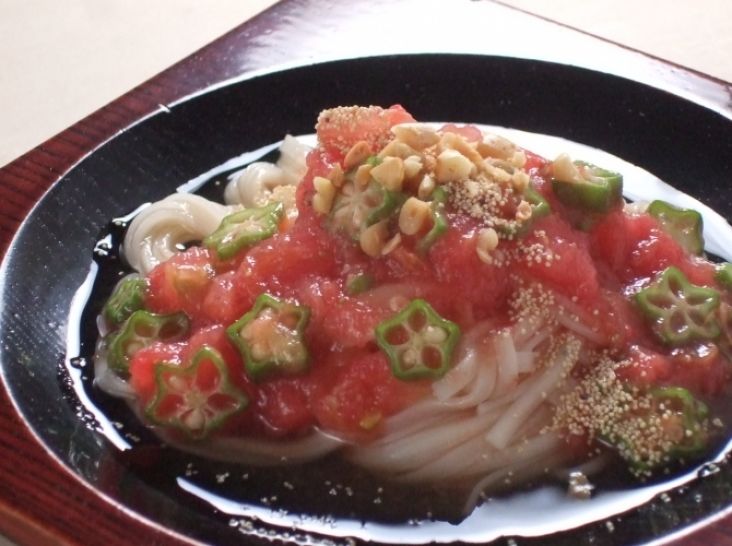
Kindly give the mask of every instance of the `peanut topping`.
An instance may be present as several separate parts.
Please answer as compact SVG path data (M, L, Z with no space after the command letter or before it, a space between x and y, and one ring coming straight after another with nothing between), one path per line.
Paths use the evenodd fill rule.
M387 221L382 221L368 227L361 232L359 240L361 248L365 253L371 257L376 257L380 255L382 250L385 246L385 242L388 236Z
M518 170L512 175L511 182L515 190L520 193L523 193L529 185L530 180L529 176L524 170Z
M468 180L475 169L474 164L466 157L456 150L446 149L437 156L437 164L435 173L437 182L444 183Z
M385 157L380 164L372 168L370 173L372 177L389 191L401 191L405 173L403 161L397 157Z
M460 136L456 134L447 132L443 135L440 141L440 147L442 150L449 149L457 150L461 154L466 157L474 164L478 166L482 163L483 159L482 157L473 146Z
M355 174L354 179L355 184L359 188L364 188L368 183L370 179L370 174L372 169L372 165L368 164L364 164L359 166Z
M402 232L407 235L413 235L419 232L427 222L430 216L430 207L429 203L420 200L414 197L410 197L403 205L400 211L399 220L399 227Z
M502 184L508 184L512 179L513 168L512 166L500 163L495 163L492 159L487 159L481 162L481 169L492 179Z
M436 144L440 139L435 129L426 124L414 123L405 123L396 125L391 128L392 133L401 141L407 144L417 150L422 150Z
M569 155L565 153L562 153L554 160L551 166L553 175L556 179L567 181L577 181L580 177L579 171L572 161Z
M408 145L397 140L393 140L377 154L379 158L384 158L389 156L404 159L410 156L417 154L418 152Z
M333 169L329 175L330 186L318 180L313 203L316 211L322 214L330 210L336 201L336 221L343 199L334 200L333 193L344 196L370 189L368 206L357 208L349 214L346 231L358 240L363 252L374 257L388 253L401 244L402 236L426 237L427 232L432 232L427 247L448 228L446 212L456 212L478 220L481 225L476 240L476 251L481 261L501 267L513 259L548 262L554 257L544 251L544 245L534 240L519 244L516 248L497 249L500 240L520 237L539 206L525 195L530 183L529 176L523 168L527 155L510 141L497 135L484 135L481 141L470 141L461 134L450 130L437 130L427 124L405 123L391 127L390 134L380 134L380 147L374 145L375 141L360 141L347 150L342 170ZM327 123L341 122L340 117L350 115L351 109L331 110ZM443 186L439 191L439 204L434 201L438 184Z
M496 249L499 243L498 233L492 228L483 228L478 234L476 248L477 256L485 263L491 264L492 262L491 252Z
M313 197L313 209L320 214L326 214L330 212L335 194L335 188L332 182L327 178L316 176L313 180L316 193Z
M364 162L371 154L371 150L369 144L364 141L359 141L349 150L344 159L343 163L345 170L349 170Z
M507 160L510 159L517 150L517 147L512 142L505 138L494 134L485 134L482 141L477 144L477 151L484 157L489 157Z
M328 175L328 178L333 184L336 188L340 188L343 184L344 178L344 174L342 169L340 165L336 164L331 170Z
M415 178L421 171L423 166L421 158L417 155L411 155L404 160L404 175L407 180Z
M524 222L531 217L532 213L531 205L526 201L522 200L519 204L516 210L516 220L520 222Z
M425 174L419 184L418 189L418 197L421 199L426 199L430 197L436 185L433 177L429 174Z
M525 165L527 160L526 153L521 150L514 152L514 153L509 160L509 162L518 168L523 168Z
M401 233L396 233L383 247L381 251L382 256L388 254L398 247L401 242Z

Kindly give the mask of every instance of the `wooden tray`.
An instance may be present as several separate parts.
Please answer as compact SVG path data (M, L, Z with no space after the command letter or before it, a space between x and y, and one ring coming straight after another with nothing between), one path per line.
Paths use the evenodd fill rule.
M438 6L413 0L390 2L379 0L346 2L305 0L285 0L41 145L0 170L0 250L6 250L21 221L47 189L84 156L128 125L173 101L243 74L276 66L387 53L433 51L503 55L549 60L596 69L650 84L693 99L730 118L729 84L677 67L494 3L457 0L450 4L449 15ZM22 421L4 389L0 393L0 531L19 544L174 544L190 543L102 497L47 452ZM396 21L413 13L419 3L420 18L437 22L443 16L446 28L454 21L463 21L468 29L452 28L439 43L423 37L401 35L397 25L372 31L388 12ZM683 540L687 545L732 544L732 519L726 518L697 531ZM526 43L510 39L517 27L533 39ZM490 22L491 31L478 40L471 34ZM376 32L383 33L378 40L365 40Z

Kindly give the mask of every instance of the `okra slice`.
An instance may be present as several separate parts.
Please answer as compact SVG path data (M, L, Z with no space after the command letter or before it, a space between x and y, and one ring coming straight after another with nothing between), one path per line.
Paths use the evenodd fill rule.
M655 200L649 204L647 211L650 215L657 218L663 229L670 235L688 252L697 255L701 255L704 249L703 228L703 219L700 213L692 209L683 209L661 200Z
M347 295L354 296L367 291L373 286L374 282L373 276L364 272L359 272L347 276L345 286Z
M116 287L103 309L103 314L108 323L113 326L117 326L124 322L133 312L142 309L144 302L145 289L147 285L144 279L137 277L128 277L120 282Z
M417 244L417 251L423 255L427 253L437 240L445 234L448 228L448 222L445 213L445 204L447 201L447 193L444 188L440 186L435 189L432 194L431 211L432 227Z
M363 189L349 177L345 181L335 197L332 209L329 215L329 225L332 230L344 233L353 239L358 240L363 229L391 216L401 204L404 196L400 193L387 190L380 184L371 178Z
M529 183L521 195L522 199L528 203L530 207L530 213L529 217L521 221L510 222L507 224L499 224L495 226L496 230L510 237L520 237L528 233L537 220L551 213L551 207L547 200Z
M636 294L636 303L650 321L656 335L665 343L672 346L678 346L693 341L716 339L720 334L720 328L715 314L720 303L720 295L717 290L692 284L678 268L672 266L663 271L656 281Z
M552 189L559 200L565 205L589 212L604 213L622 203L623 178L621 174L613 172L583 161L575 161L569 164L567 158L559 157L555 163L561 161L563 164L561 169L555 167L552 182Z
M726 262L718 265L715 274L715 279L720 286L728 290L732 290L732 264Z
M261 294L256 300L253 308L227 329L227 335L240 350L249 376L257 382L270 375L295 375L305 372L308 368L309 355L303 336L310 317L310 309L305 306L297 305L288 301L280 300L268 294Z
M705 426L710 412L705 404L693 396L689 390L681 387L659 387L651 390L650 393L660 413L673 446L669 451L670 455L678 458L697 454L705 448L708 440L708 431Z
M203 346L194 356L190 364L186 366L161 362L155 365L155 379L156 389L154 397L147 407L145 412L150 421L155 424L180 430L192 440L201 440L220 427L233 415L245 410L249 402L247 395L232 383L227 365L218 351L208 346Z
M674 386L653 388L648 393L649 405L627 415L627 419L641 420L645 423L644 428L655 429L661 433L660 445L646 446L637 445L646 441L645 437L626 437L617 433L609 437L602 438L604 442L617 448L620 454L624 456L633 470L640 474L648 475L655 467L672 461L696 456L706 448L709 439L708 420L709 412L707 406L696 398L685 388Z
M234 213L225 217L216 231L203 240L203 245L215 250L219 259L224 260L230 259L239 252L252 246L256 243L270 237L276 233L280 222L284 214L284 206L278 202L274 202L262 207L250 208Z
M449 369L453 351L460 338L460 329L457 324L443 318L424 299L414 299L405 308L394 316L380 323L375 329L375 336L377 344L387 355L393 375L400 380L410 380L426 378L437 379L443 376Z
M722 300L719 307L718 314L720 329L720 337L716 342L718 347L727 360L732 364L732 306Z
M532 210L530 222L532 222L551 213L551 208L547 200L535 189L531 183L526 188L524 192L524 198L531 206Z
M161 315L142 310L132 312L119 331L110 335L107 342L109 367L114 371L120 374L128 373L129 363L136 352L148 346L157 341L170 342L180 340L187 334L190 324L188 317L183 312Z

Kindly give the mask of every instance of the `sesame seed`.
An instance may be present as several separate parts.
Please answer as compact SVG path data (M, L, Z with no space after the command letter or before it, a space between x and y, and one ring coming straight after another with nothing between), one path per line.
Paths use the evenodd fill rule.
M679 428L680 421L676 413L640 389L625 382L616 374L616 370L631 364L629 360L616 361L606 353L593 355L593 361L586 376L582 378L573 390L561 396L555 410L552 428L572 434L586 434L589 441L599 438L615 446L622 458L635 463L629 470L642 477L648 476L651 468L668 460L670 451L685 436L694 436L693 430Z

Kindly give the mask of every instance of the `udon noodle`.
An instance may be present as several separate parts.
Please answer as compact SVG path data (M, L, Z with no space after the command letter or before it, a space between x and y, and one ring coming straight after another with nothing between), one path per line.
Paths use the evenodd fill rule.
M611 268L603 262L602 274L613 279L601 279L596 293L606 305L599 319L596 306L586 304L584 281L578 282L571 268L584 267L581 257L575 256L587 237L559 230L547 236L540 217L538 210L550 205L564 215L562 222L582 225L594 235L606 215L627 216L631 222L645 222L646 211L633 209L623 212L622 202L605 209L587 205L587 197L561 200L552 191L552 186L541 186L544 198L536 197L541 176L562 180L562 170L569 170L569 177L582 191L581 184L600 186L599 178L607 175L595 170L591 181L577 179L585 164L568 165L564 159L546 162L500 137L482 133L474 127L447 126L441 129L411 124L398 125L403 119L376 130L364 129L364 134L354 136L358 129L334 122L346 110L348 115L356 116L356 124L368 125L373 109L354 110L337 109L322 117L319 126L320 147L314 151L291 137L284 138L277 163L257 162L230 176L223 194L226 204L217 203L194 194L177 193L147 206L137 214L128 227L123 244L124 257L133 271L125 280L135 279L147 284L147 290L155 290L156 272L173 257L182 255L189 247L210 241L227 217L242 211L263 209L273 204L282 207L281 218L289 226L302 222L303 202L315 209L316 217L326 218L320 223L332 232L338 217L334 211L351 195L346 191L358 191L358 183L375 185L391 183L374 174L364 182L358 182L361 171L375 173L379 166L394 163L400 166L400 191L388 187L389 192L404 192L397 207L387 212L380 209L377 219L359 219L363 223L354 234L350 223L343 229L352 242L348 252L361 252L356 266L340 263L344 287L354 279L363 280L360 265L369 260L379 261L395 255L389 247L419 248L418 237L429 238L429 227L414 230L402 224L408 202L418 200L416 218L424 211L432 217L432 230L446 216L436 216L435 211L444 207L449 221L448 230L464 229L463 240L469 239L480 260L472 259L492 275L503 267L500 275L511 278L511 290L503 282L495 284L496 298L503 298L496 304L485 295L486 283L474 288L485 292L477 298L492 302L492 312L479 311L469 302L434 303L435 307L450 309L451 319L460 324L461 332L455 347L447 354L443 344L449 330L443 317L435 318L426 310L420 320L427 321L437 340L431 345L428 337L420 338L425 347L438 347L441 355L449 354L449 366L438 374L433 369L421 370L419 395L407 394L404 402L393 405L384 402L378 412L363 413L357 426L332 426L332 414L327 414L296 428L296 433L261 434L261 427L252 427L253 433L246 432L246 426L229 430L226 426L202 439L193 439L181 433L179 420L175 427L163 426L161 419L151 421L158 435L166 441L187 451L226 461L262 465L292 464L317 459L338 449L353 463L378 474L400 482L463 484L468 490L468 506L474 505L483 490L503 481L508 476L521 476L525 479L577 461L577 449L568 449L568 432L585 440L584 457L592 457L588 448L598 437L604 444L617 448L639 475L645 475L652 470L656 447L663 450L662 461L668 461L667 455L687 448L679 445L684 441L672 435L663 437L661 447L632 444L632 433L619 433L619 421L647 420L648 411L654 408L656 393L665 388L662 405L685 402L689 392L710 390L704 380L686 378L682 384L671 371L664 377L647 362L660 358L669 366L678 366L675 359L681 350L688 358L702 358L702 347L714 352L714 363L706 359L707 372L715 378L717 362L725 362L722 354L727 346L725 329L693 337L691 346L676 342L673 332L650 344L648 351L640 344L664 325L658 314L642 334L626 333L628 300L659 284L657 272L676 264L699 285L694 297L703 299L713 289L716 308L726 309L728 295L719 296L723 291L722 280L712 285L699 280L703 275L687 264L697 264L704 271L715 268L700 258L689 258L687 253L676 252L673 259L661 258L657 266L649 266L647 274L610 273ZM114 349L111 340L124 326L110 324L109 317L99 320L101 334L95 361L96 385L113 396L125 398L141 419L148 421L160 403L158 394L146 394L135 372L143 364L135 364L134 350L150 350L145 344L131 350L129 369L109 364ZM393 315L404 311L410 301L429 301L433 292L424 288L423 277L394 273L393 269L373 275L380 278L375 282L369 278L369 285L340 294L341 300L353 301L357 311L375 308ZM578 402L584 395L572 397L599 379L593 375L595 369L609 370L613 378L624 378L621 388L611 381L608 399L628 393L641 401L613 422L596 418L580 420ZM378 354L382 360L390 359L393 371L404 363L388 351L389 344L400 346L398 341L390 341L388 332L379 343L386 355L381 354L374 344L370 326L361 347L367 347L369 357ZM566 237L571 253L560 255L522 242L535 236L546 239ZM346 355L351 348L349 328L359 328L350 322L340 322L335 327L333 346ZM534 264L548 259L545 269L551 271L551 256L564 260L566 270L543 282ZM455 299L470 293L470 289L459 289L461 269L456 276L442 275L440 290L456 290ZM497 188L507 188L499 213L490 220L485 220L485 211ZM703 419L691 424L684 421L682 435L705 437L709 431L705 413ZM185 367L186 354L169 349L167 358L157 355L154 367L168 361L180 367ZM679 415L686 420L690 409L684 406L673 415L664 414L653 422L672 427ZM227 288L242 271L251 272L243 264L236 269L224 269L226 277L220 284ZM433 256L433 249L401 255L400 267L406 268L404 260L423 260L425 255ZM711 320L720 321L720 314L707 316L688 327L699 331ZM326 305L322 318L324 331L328 331L328 321L337 321L331 313L335 307ZM478 198L469 209L463 206L458 200L465 192ZM163 371L159 371L148 383L164 389ZM447 188L447 202L437 202L435 186ZM287 381L292 371L275 372L273 382ZM254 257L244 249L241 264L262 259L260 254ZM380 246L375 253L371 251L369 233L375 236ZM215 261L205 263L210 278L220 262ZM256 340L243 358L254 360ZM425 326L407 323L400 325L409 332ZM344 133L335 137L327 132L331 124ZM611 286L625 298L605 296ZM194 329L208 330L198 324L202 319L191 316ZM247 367L256 387L269 381L269 376L262 383ZM237 330L243 335L249 323L241 319ZM172 339L170 345L187 343L188 337ZM368 322L378 324L376 333L387 324L388 320ZM323 167L323 149L328 153L328 170ZM326 283L314 290L316 294L326 291L330 285ZM287 227L274 239L289 237ZM582 206L593 208L590 214L578 212ZM409 383L397 370L393 374L404 383ZM682 285L691 282L685 278L673 281ZM535 166L532 171L527 165L527 155ZM597 407L598 412L613 411L607 407ZM672 349L662 355L664 343ZM175 282L196 284L186 278ZM344 364L332 373L341 375ZM611 322L615 325L607 329L602 322ZM224 323L231 338L232 326ZM564 274L576 280L563 281ZM371 407L372 401L364 401L363 406ZM349 176L356 176L356 183L351 183ZM634 372L640 361L641 373ZM277 282L296 284L295 280L283 281ZM298 368L300 374L312 373ZM561 184L553 189L558 195ZM258 246L268 245L265 238ZM443 257L450 249L440 250ZM514 200L506 203L505 195ZM633 325L640 320L635 314ZM655 223L650 229L661 229ZM462 260L461 255L449 259ZM381 230L375 235L374 226ZM318 354L324 361L329 357ZM364 157L354 159L360 152ZM325 397L330 404L334 398ZM616 340L625 335L622 343ZM516 271L530 271L526 275ZM298 300L298 305L309 305Z

